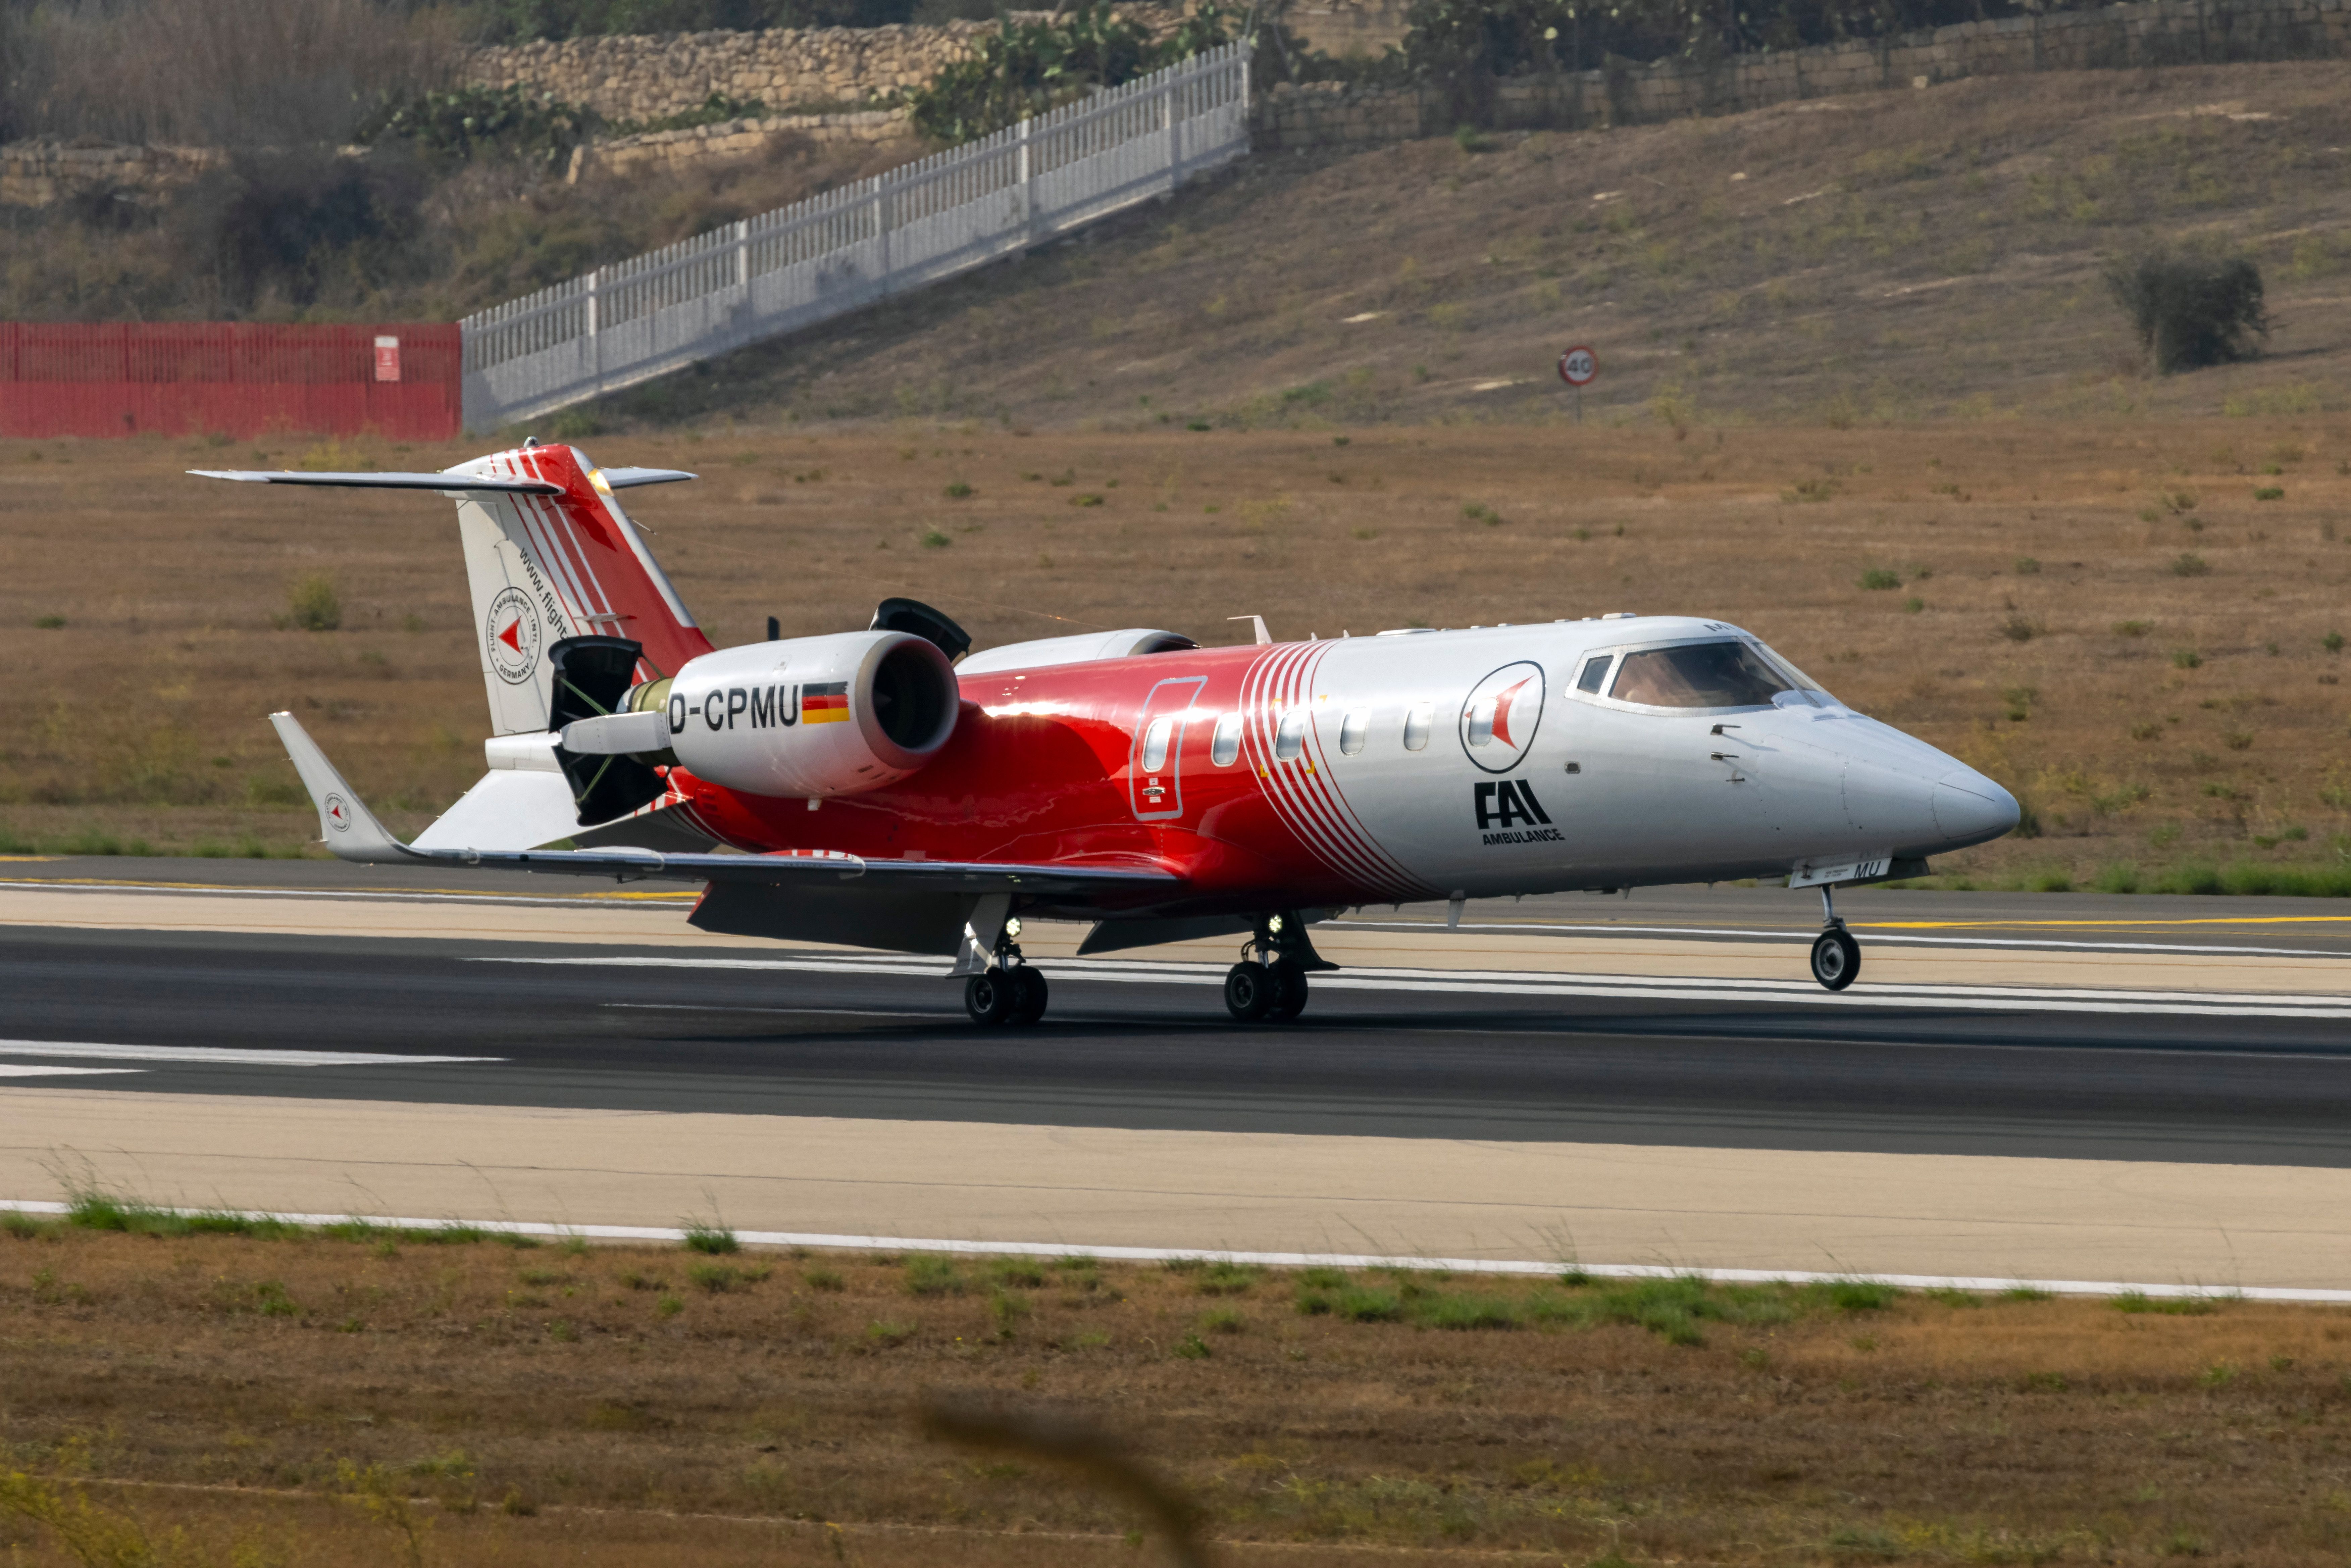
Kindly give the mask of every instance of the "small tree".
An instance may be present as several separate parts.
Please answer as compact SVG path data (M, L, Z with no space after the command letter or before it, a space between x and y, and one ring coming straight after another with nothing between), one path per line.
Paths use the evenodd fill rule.
M2257 264L2246 257L2226 259L2152 252L2111 264L2105 274L2110 287L2133 321L2135 332L2162 374L2234 361L2259 352L2252 338L2266 338L2269 330L2262 280Z

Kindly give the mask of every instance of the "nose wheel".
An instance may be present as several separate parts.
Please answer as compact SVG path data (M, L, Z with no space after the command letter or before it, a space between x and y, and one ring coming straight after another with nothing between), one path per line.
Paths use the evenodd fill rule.
M1850 986L1859 972L1861 958L1858 943L1841 926L1823 931L1813 945L1810 957L1812 975L1827 990L1840 991Z
M1861 955L1858 944L1834 912L1830 886L1822 886L1824 926L1811 947L1810 965L1813 977L1829 991L1841 991L1851 986L1860 971Z

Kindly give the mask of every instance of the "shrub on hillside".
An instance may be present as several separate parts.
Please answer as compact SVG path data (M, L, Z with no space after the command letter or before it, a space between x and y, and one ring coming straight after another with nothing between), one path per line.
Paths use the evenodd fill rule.
M96 137L110 141L274 149L344 142L370 103L430 84L448 75L455 33L444 8L346 0L6 0L0 4L0 141L29 136Z
M386 102L358 128L357 140L367 144L405 143L434 164L447 167L486 155L502 156L554 167L568 159L572 148L600 129L593 112L556 98L551 92L533 92L516 85L496 89L477 86L423 92Z
M219 306L236 312L362 299L413 277L423 264L416 243L423 183L415 167L398 158L349 159L315 148L243 154L197 182L168 214L172 245L193 273L210 279Z
M2250 358L2259 350L2252 340L2268 334L2262 280L2257 265L2248 257L2219 258L2155 252L2109 265L2105 277L2112 292L2131 319L2136 334L2163 374Z
M1189 47L1158 44L1141 23L1116 14L1106 0L1081 0L1067 16L1037 21L1017 21L1008 12L999 18L997 30L982 38L976 57L949 66L911 98L914 128L925 136L953 145L976 139L1102 89L1119 86L1225 37L1220 17L1211 5L1202 13L1216 36L1204 43L1193 23L1186 26Z

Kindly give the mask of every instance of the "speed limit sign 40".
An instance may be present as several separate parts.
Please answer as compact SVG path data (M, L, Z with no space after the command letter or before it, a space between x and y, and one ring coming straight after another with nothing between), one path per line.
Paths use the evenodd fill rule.
M1595 379L1598 368L1596 356L1589 347L1578 346L1568 350L1561 356L1558 368L1562 380L1572 386L1581 388Z

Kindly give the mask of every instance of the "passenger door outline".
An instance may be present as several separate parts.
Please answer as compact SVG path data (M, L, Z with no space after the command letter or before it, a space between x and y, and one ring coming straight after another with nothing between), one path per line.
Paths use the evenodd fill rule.
M1134 816L1140 821L1169 821L1182 817L1181 771L1186 739L1192 710L1206 682L1206 676L1164 679L1152 688L1139 715L1131 745L1128 775L1129 798ZM1144 750L1152 723L1164 716L1171 722L1168 753L1161 768L1146 775L1142 767Z

